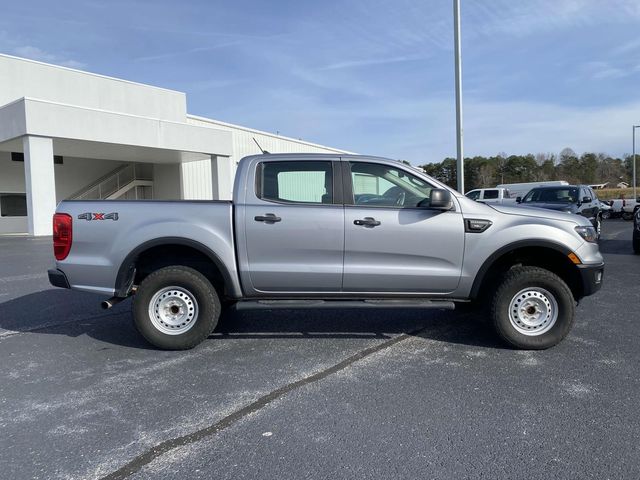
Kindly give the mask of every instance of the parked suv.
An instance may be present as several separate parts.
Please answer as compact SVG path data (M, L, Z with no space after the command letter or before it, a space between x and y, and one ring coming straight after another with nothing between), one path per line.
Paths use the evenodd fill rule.
M522 206L543 208L552 210L581 215L587 218L595 228L599 239L601 232L602 211L600 202L592 188L587 185L568 185L566 186L555 186L534 188L522 198L518 197L516 201Z

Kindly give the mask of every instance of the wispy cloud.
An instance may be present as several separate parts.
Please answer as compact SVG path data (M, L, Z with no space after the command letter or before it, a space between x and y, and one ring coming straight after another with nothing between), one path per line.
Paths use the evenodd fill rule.
M26 58L76 69L82 69L86 68L86 64L73 59L69 59L43 50L37 47L29 45L25 45L15 48L13 51L14 55Z
M625 55L640 49L640 37L624 43L616 47L611 52L616 55Z
M617 66L608 61L592 61L586 63L583 68L586 74L591 78L597 80L617 79L635 75L638 71L639 63L629 63L628 61L620 62Z
M640 18L640 4L635 0L532 0L523 1L503 0L493 0L489 2L482 0L472 0L462 12L467 15L467 26L481 33L490 34L501 33L521 37L554 29L561 29L569 27L594 25L601 24L604 20L611 23L630 23L636 21Z
M365 67L377 65L381 65L414 61L423 60L429 57L423 55L401 55L393 57L371 58L348 60L330 64L319 68L319 70L336 70Z
M232 39L209 45L200 46L169 52L162 53L134 58L133 60L141 62L168 59L192 54L218 50L230 47L238 46L254 42L262 42L287 36L286 32L281 34L277 34L265 36L244 35L220 34L221 37L232 38Z
M162 60L191 54L212 51L238 45L243 42L240 40L236 40L232 41L222 42L221 43L213 45L190 48L178 51L167 52L158 54L138 57L133 59L134 61L143 62Z

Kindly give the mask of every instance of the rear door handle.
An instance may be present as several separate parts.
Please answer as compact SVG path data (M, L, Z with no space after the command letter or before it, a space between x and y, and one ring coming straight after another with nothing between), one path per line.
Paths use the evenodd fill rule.
M364 219L360 219L354 220L353 224L360 226L366 226L373 227L381 225L381 222L376 220L372 217L365 217Z
M261 222L273 223L280 222L281 218L272 213L268 213L264 216L255 216L253 220Z

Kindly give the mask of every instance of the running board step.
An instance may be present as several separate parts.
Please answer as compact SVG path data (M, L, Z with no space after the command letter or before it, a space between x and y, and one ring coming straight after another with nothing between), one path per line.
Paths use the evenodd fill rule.
M272 309L312 309L335 308L413 308L455 310L455 302L442 300L416 299L374 299L352 300L341 300L287 299L285 300L251 300L241 301L236 304L237 310Z

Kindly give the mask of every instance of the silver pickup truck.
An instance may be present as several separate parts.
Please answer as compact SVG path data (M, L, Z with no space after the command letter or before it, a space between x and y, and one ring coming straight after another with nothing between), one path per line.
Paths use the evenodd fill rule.
M399 162L378 157L313 154L265 154L242 159L236 176L232 201L63 201L56 210L53 241L57 267L49 271L50 282L55 286L102 294L111 298L102 303L106 308L133 295L133 318L138 331L152 344L163 349L188 349L204 341L214 329L223 308L237 303L237 308L410 307L452 309L459 302L484 304L498 335L514 348L543 349L561 342L573 325L577 301L601 288L604 265L593 227L585 217L547 210L483 205Z

